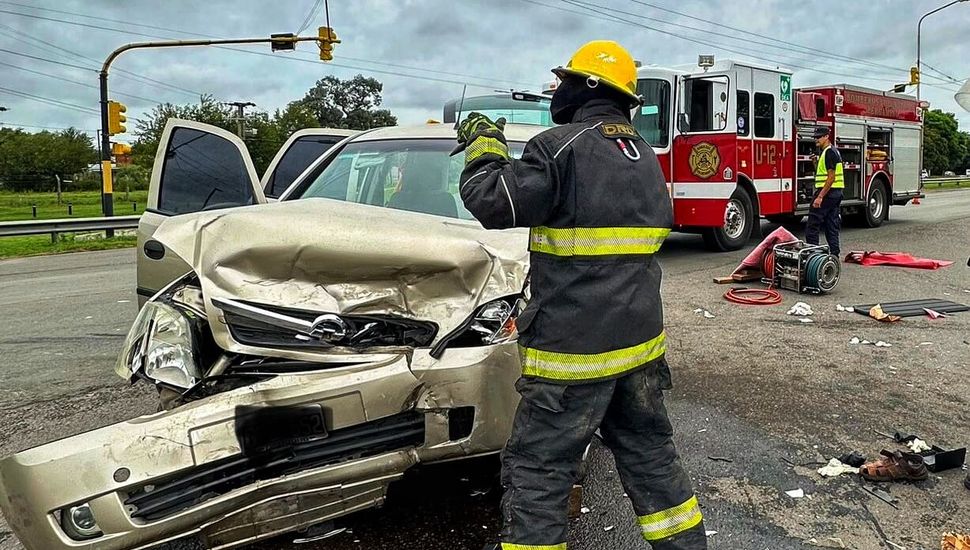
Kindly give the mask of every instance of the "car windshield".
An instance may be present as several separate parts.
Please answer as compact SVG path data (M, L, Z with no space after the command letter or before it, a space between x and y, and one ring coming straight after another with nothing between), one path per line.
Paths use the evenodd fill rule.
M468 220L475 219L464 207L459 195L459 179L464 163L464 154L449 156L456 143L449 139L403 139L405 140L361 141L349 143L316 174L299 198L326 198ZM511 141L508 146L513 157L518 158L525 144Z

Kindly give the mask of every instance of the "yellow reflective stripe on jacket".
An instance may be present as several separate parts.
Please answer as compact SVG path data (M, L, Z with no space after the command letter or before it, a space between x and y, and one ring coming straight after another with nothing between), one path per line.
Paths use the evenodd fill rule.
M520 352L523 368L523 375L555 380L571 381L599 379L618 375L647 363L663 356L666 348L665 332L646 342L626 348L597 354L577 354L546 351L520 346Z
M819 158L815 177L815 188L823 188L827 178L827 170L825 162L825 156L830 147L826 147ZM841 161L836 165L835 172L835 178L832 187L838 189L844 188L844 169L843 164Z
M465 152L466 154L465 161L466 165L484 154L495 154L507 159L509 158L508 147L498 139L484 136L480 136L470 143L466 148Z
M666 539L698 525L702 520L702 515L696 497L691 497L689 500L679 505L650 515L638 517L638 522L641 528L644 539L651 541Z
M566 543L562 543L553 545L527 545L507 543L502 542L501 546L502 550L566 550L567 546Z
M530 250L560 256L581 256L643 254L653 254L659 250L664 240L672 231L668 228L638 227L590 227L566 228L533 227L530 233Z

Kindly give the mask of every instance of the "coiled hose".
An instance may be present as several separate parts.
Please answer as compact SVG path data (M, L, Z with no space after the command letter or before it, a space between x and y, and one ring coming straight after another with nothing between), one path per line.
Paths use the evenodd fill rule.
M733 303L744 305L773 305L781 303L782 298L779 292L771 289L759 289L733 288L725 293L724 298Z

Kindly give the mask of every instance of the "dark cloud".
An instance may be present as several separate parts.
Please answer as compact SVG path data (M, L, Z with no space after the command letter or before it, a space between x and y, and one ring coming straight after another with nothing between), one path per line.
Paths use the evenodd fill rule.
M795 68L795 86L846 81L883 90L905 79L908 67L915 62L916 20L938 2L814 0L754 0L731 2L711 0L643 0L660 7L708 19L707 23L628 0L581 0L604 7L587 10L561 0L331 0L331 21L341 38L333 65L318 62L314 44L300 44L298 52L271 55L266 45L242 48L260 55L210 48L127 52L116 62L110 88L126 103L133 118L151 109L155 101L186 102L205 92L221 100L250 100L269 112L304 94L318 79L331 73L345 79L361 73L377 78L385 84L385 104L406 124L440 116L442 102L461 94L462 82L470 83L468 94L512 87L536 89L551 78L549 68L564 63L580 43L605 37L623 42L644 64L679 65L694 63L698 53L714 53L719 58L762 58L756 62ZM227 0L151 2L147 0L35 0L32 6L85 14L90 18L17 6L31 0L0 1L0 9L126 31L104 30L0 13L0 48L92 68L84 71L0 52L0 61L96 86L96 66L114 48L127 41L151 40L146 35L172 38L246 36L296 31L314 0L260 1ZM958 4L924 21L923 58L933 66L957 78L970 77L970 47L965 38L970 23L970 4ZM98 90L0 65L0 86L96 109ZM17 97L0 91L0 104L12 109L0 115L0 120L38 125L98 127L97 116ZM924 85L923 95L937 107L956 112L952 91ZM794 45L884 64L879 68L816 55ZM178 90L126 77L119 68L182 88ZM781 39L786 43L736 33L730 26ZM322 10L310 23L308 34L324 23ZM27 34L51 44L34 43L13 31ZM970 129L970 114L959 113L964 127ZM680 29L673 24L689 25L709 32ZM923 82L946 87L944 82L927 77ZM618 16L607 8L634 13ZM738 41L710 33L740 36ZM634 24L618 22L611 17L625 18ZM123 21L160 27L139 27ZM67 54L61 47L84 57Z

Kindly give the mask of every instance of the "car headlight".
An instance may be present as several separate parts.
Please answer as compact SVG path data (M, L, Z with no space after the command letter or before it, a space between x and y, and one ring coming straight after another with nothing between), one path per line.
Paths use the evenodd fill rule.
M98 525L88 504L86 503L76 506L71 506L60 510L59 516L59 522L62 529L68 537L74 540L79 541L95 538L103 534L101 529Z
M125 341L122 353L116 366L116 372L128 381L140 370L150 379L181 388L190 388L201 378L196 361L197 335L194 322L198 316L193 311L179 308L161 301L153 301L145 304L135 321Z
M444 337L432 348L430 355L436 359L440 359L446 348L452 347L456 348L471 347L504 343L517 339L516 319L518 315L524 308L524 301L520 296L516 295L493 300L479 307L472 316L467 319L453 331Z

